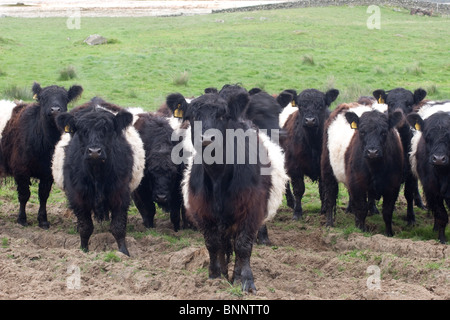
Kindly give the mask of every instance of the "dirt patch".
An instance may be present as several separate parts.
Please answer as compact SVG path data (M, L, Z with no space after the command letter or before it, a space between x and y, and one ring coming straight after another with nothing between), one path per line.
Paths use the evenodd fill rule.
M130 216L128 225L135 233L129 232L127 239L131 258L118 253L115 241L109 232L107 223L95 223L95 232L91 239L89 253L84 253L79 248L79 236L75 232L75 219L66 212L64 205L52 205L49 210L49 218L52 225L49 230L41 230L35 223L37 207L31 205L29 211L30 226L22 227L15 223L16 209L12 204L4 204L0 211L0 299L88 299L215 300L232 299L282 300L317 299L446 299L450 299L450 248L435 241L417 241L388 238L378 234L368 238L356 233L346 237L320 227L302 225L287 219L287 215L280 214L268 225L272 246L255 245L251 262L258 291L256 295L243 295L224 279L209 280L207 272L209 258L201 234L195 231L173 233L169 219L159 219L154 233L143 236L134 236L145 231L139 216ZM376 276L373 269L379 273L379 283L369 280ZM232 262L229 267L230 276L234 267ZM169 239L180 239L178 244Z

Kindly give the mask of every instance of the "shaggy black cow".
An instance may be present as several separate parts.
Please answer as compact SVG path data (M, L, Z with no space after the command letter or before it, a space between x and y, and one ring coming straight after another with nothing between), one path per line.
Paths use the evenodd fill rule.
M27 226L26 205L30 196L30 178L39 179L39 199L40 203L37 219L40 227L46 229L50 227L47 218L46 204L52 186L53 180L51 168L51 161L55 146L62 134L55 124L55 116L62 112L67 111L67 104L80 96L83 90L81 86L74 85L68 91L62 87L53 85L43 88L38 83L34 83L32 90L37 101L30 104L23 103L19 104L10 112L3 112L1 121L2 125L1 131L1 143L0 158L2 162L0 166L0 175L13 176L17 185L17 189L20 206L17 222L22 225Z
M383 196L383 207L382 212L386 227L386 234L392 237L392 215L401 184L403 165L403 150L401 142L396 126L403 118L403 113L399 110L388 115L368 106L353 104L341 104L331 115L325 126L321 166L323 197L323 208L326 213L328 226L333 226L333 214L336 208L336 200L338 192L338 182L344 182L348 190L356 226L365 232L365 221L369 208L368 199L379 199Z
M412 132L406 120L403 124L398 127L402 142L404 154L404 164L405 162L403 177L404 189L404 193L407 203L407 214L406 219L409 225L413 225L415 222L415 215L413 207L415 202L417 207L424 209L425 207L422 202L418 187L418 182L416 177L412 173L408 158L411 147ZM403 88L396 88L387 92L381 89L373 91L373 95L379 103L385 103L388 107L388 113L391 113L397 110L401 110L405 116L413 112L415 107L426 97L426 91L422 89L418 89L412 92Z
M182 204L181 185L184 164L177 164L172 161L172 151L175 143L171 139L173 130L166 118L156 114L146 113L142 113L134 125L143 140L146 156L146 160L144 176L139 186L132 194L134 202L143 218L144 225L148 228L154 227L155 202L165 211L170 213L170 219L176 232L180 229L180 213L183 219L183 228L186 228L188 224L184 216L185 210Z
M274 138L272 134L275 133L280 133L281 129L280 124L280 115L283 110L293 99L293 94L286 90L281 92L276 98L264 91L254 92L254 88L252 93L250 89L250 97L246 112L246 118L252 121L258 128L267 130L267 135L272 138ZM284 132L280 135L284 137Z
M286 121L284 127L286 134L286 138L282 140L282 146L285 152L285 165L288 175L290 176L293 189L293 194L291 193L289 184L286 185L286 197L288 205L294 209L293 218L298 220L302 215L302 207L301 203L303 195L305 191L304 176L308 176L313 181L318 181L319 187L319 192L321 195L320 166L320 160L322 149L322 140L324 124L330 113L329 107L339 94L339 90L331 89L325 93L319 91L315 89L306 89L297 96L295 102L298 110L290 115Z
M444 205L444 201L450 208L450 147L449 143L450 139L450 102L444 102L442 103L430 103L425 105L419 109L418 113L412 113L407 116L408 122L416 131L412 140L412 151L410 157L411 166L414 172L421 181L428 208L433 212L435 224L434 228L438 233L438 238L441 243L446 243L445 230L448 220L448 214Z
M278 134L280 133L279 116L283 109L293 100L293 93L287 90L280 93L276 98L259 88L254 88L247 92L246 89L238 85L230 85L228 84L223 86L219 93L220 96L226 100L230 99L230 98L239 94L244 94L248 93L249 97L249 101L243 114L243 118L250 120L260 129L266 130L268 136L272 138L272 133L276 132ZM213 92L211 89L207 92Z
M132 126L133 116L130 112L114 107L115 112L100 99L94 99L84 105L76 108L69 113L61 113L56 120L59 127L70 133L71 138L64 149L64 159L62 168L63 186L70 207L77 217L82 249L87 251L89 239L93 231L92 210L97 220L108 219L111 212L111 220L110 229L122 253L129 255L125 240L127 219L127 213L131 200L132 184L135 167L141 167L135 163L133 148L127 139L126 131ZM143 144L136 132L137 139ZM55 161L57 165L62 161Z
M283 196L283 188L288 178L284 171L282 150L265 135L252 128L252 123L240 120L248 101L248 93L236 94L228 100L223 99L216 93L209 93L192 100L185 113L185 119L190 121L192 144L196 146L195 153L190 159L182 184L186 214L202 231L210 257L209 278L220 277L221 273L228 278L227 268L232 252L235 251L236 259L233 275L233 281L241 281L243 291L256 291L250 263L253 243L259 229L266 221L274 216ZM269 162L262 163L260 155L265 151ZM259 151L253 148L257 144ZM230 132L237 135L229 136ZM234 150L227 149L231 146ZM240 136L239 132L246 136Z

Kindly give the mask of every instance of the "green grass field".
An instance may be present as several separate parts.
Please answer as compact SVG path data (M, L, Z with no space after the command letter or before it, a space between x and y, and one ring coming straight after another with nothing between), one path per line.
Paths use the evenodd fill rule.
M174 17L124 18L81 18L80 29L68 29L65 18L38 18L32 19L0 18L0 96L12 87L31 88L32 81L39 81L43 86L54 84L68 86L77 82L84 87L83 101L98 95L110 101L127 106L140 106L148 110L156 109L169 93L178 91L188 96L199 96L205 87L220 87L227 83L240 83L248 88L259 86L272 93L277 93L287 88L303 89L308 88L326 89L334 87L342 91L336 103L352 101L360 95L369 95L377 88L389 89L400 86L410 89L422 87L429 91L429 98L440 99L450 98L450 30L449 18L410 16L408 11L396 12L389 8L381 8L381 29L368 30L366 7L327 7ZM88 36L97 32L110 40L107 45L89 46L82 42ZM73 79L63 80L60 73L72 69Z
M81 103L97 95L111 102L124 106L139 106L149 111L157 109L171 92L179 92L187 96L199 96L206 87L220 87L228 83L240 83L247 88L260 87L271 93L277 93L290 87L300 91L307 88L327 89L336 87L341 93L333 107L340 103L353 101L361 95L371 95L373 89L403 87L412 90L421 87L429 91L429 99L450 99L450 20L445 17L429 17L411 16L408 11L395 11L390 8L381 8L381 29L369 29L366 23L369 16L365 7L326 7L314 8L230 13L195 16L133 18L81 18L81 29L68 29L65 18L36 18L30 19L0 18L0 98L15 98L31 99L29 91L34 80L44 86L56 84L68 87L76 82L84 87L83 97L76 103ZM399 202L394 221L396 236L408 238L436 239L437 235L432 230L432 217L425 212L417 209L418 226L409 229L401 217L406 215L406 205ZM304 209L309 219L298 223L319 223L320 218L316 213L321 209L316 184L308 183L304 201ZM345 232L355 232L353 218L343 213L348 194L342 186L336 225ZM95 32L109 39L108 45L89 46L82 41ZM384 225L381 216L368 217L368 228L374 233L383 233ZM282 215L291 215L284 203ZM2 199L15 198L13 194L3 194ZM63 197L58 192L54 201L59 202Z

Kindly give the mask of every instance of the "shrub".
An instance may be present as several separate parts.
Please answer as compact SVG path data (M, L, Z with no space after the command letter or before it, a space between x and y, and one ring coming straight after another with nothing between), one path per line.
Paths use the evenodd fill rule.
M65 81L73 79L77 77L75 69L73 66L69 66L61 70L60 71L60 75L58 80L63 81Z

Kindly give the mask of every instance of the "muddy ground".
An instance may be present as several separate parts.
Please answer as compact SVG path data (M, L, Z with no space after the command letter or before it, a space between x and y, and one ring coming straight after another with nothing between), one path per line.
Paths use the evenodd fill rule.
M127 241L131 257L126 256L116 251L117 247L106 222L95 224L95 230L90 243L90 250L87 254L79 249L79 237L75 230L76 219L66 208L64 203L49 205L50 230L41 230L36 223L37 204L29 204L29 227L22 227L15 223L17 208L15 204L3 202L0 212L0 299L84 299L99 299L204 300L217 299L298 300L325 299L329 300L358 299L380 300L417 299L425 300L438 299L450 300L450 247L433 241L416 241L386 237L380 234L365 238L362 234L342 235L313 224L296 222L291 221L289 209L282 209L273 221L268 224L272 246L255 245L251 261L257 289L257 294L243 294L224 279L208 280L207 268L209 259L201 234L192 230L175 233L167 217L159 217L156 222L156 232L146 234L139 215L129 215ZM228 268L232 275L233 261Z

